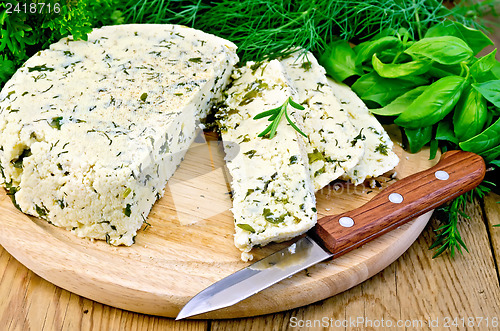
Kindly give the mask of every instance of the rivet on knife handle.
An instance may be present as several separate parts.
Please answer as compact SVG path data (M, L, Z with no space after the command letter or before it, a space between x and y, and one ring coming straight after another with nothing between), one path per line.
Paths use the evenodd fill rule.
M438 164L429 169L405 178L389 186L360 208L338 215L322 217L309 234L319 239L334 257L342 255L391 230L453 199L474 188L482 182L485 174L485 165L482 157L470 152L458 151L450 151L443 154Z

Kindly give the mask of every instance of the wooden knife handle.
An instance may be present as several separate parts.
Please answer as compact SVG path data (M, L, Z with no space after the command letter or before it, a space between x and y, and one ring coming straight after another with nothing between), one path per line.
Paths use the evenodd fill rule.
M410 176L396 182L385 189L364 205L356 209L342 214L324 217L318 220L317 225L310 231L310 235L319 240L335 256L340 256L397 227L471 190L481 183L485 174L485 164L482 157L470 152L458 151L447 151L441 158L438 164L429 169Z

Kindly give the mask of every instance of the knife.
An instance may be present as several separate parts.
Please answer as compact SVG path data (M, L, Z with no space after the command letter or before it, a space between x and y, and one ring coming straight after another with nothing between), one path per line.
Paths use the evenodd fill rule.
M485 164L482 157L470 152L460 151L449 151L443 154L439 162L430 169L414 174L396 182L383 190L371 200L359 208L341 214L322 217L307 235L290 246L258 261L213 284L193 297L181 310L176 320L186 318L233 305L298 272L330 258L335 258L348 252L457 197L471 190L481 183L485 174Z

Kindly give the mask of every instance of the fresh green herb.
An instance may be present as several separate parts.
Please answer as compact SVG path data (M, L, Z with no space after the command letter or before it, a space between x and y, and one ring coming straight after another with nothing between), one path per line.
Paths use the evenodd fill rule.
M469 86L462 94L460 99L456 106L453 116L453 126L455 135L459 141L465 141L475 136L481 132L486 124L488 112L486 99L475 89Z
M304 110L304 107L296 103L289 97L282 105L278 107L261 113L257 115L253 118L255 120L260 119L265 117L269 117L268 121L272 122L265 130L258 135L258 137L263 137L267 135L271 140L276 134L277 128L283 116L284 115L291 126L298 132L302 135L307 138L307 135L300 130L292 121L287 113L287 109L288 105L300 110Z
M142 95L141 93L140 100L143 102L145 102L147 98L148 94L147 93L143 93Z
M435 124L443 119L446 115L452 111L457 103L466 84L466 80L462 77L458 76L448 76L438 80L425 89L422 94L417 97L396 119L394 123L406 128L415 129Z
M300 48L309 51L323 51L337 36L346 40L365 40L386 29L397 31L405 27L412 38L421 37L429 27L440 22L448 16L473 27L482 26L474 20L484 15L485 6L475 6L468 1L460 1L451 9L447 9L439 0L368 0L340 1L318 0L312 2L308 0L299 0L288 2L277 0L243 0L239 1L227 0L212 1L150 0L128 0L119 3L117 9L123 12L126 23L170 23L190 26L235 42L238 47L240 57L243 62L250 60L260 61L265 58L275 58L289 54Z
M321 63L330 74L340 81L345 79L354 75L362 75L363 73L356 64L356 55L347 41L343 40L338 40L331 43L319 59ZM335 52L335 56L331 56L333 52Z
M469 28L461 24L457 24L450 20L443 20L443 21L433 26L429 29L425 35L425 37L430 37L453 36L461 39L465 41L468 47L472 50L474 55L478 53L486 47L494 43L481 31L474 29Z
M409 104L411 104L417 97L423 93L423 91L429 86L423 85L416 88L405 93L398 97L388 104L382 108L378 108L370 109L370 112L377 115L389 116L398 115L405 111Z
M19 67L30 57L40 50L48 48L49 45L65 36L72 35L72 40L86 40L89 32L95 27L105 25L120 24L124 22L116 0L88 0L70 1L48 0L43 1L45 5L41 11L39 5L36 12L18 12L6 13L11 4L13 9L19 2L15 0L5 0L0 3L0 60L0 89L18 67ZM43 65L29 68L28 71L50 71L55 69ZM56 4L60 10L54 10Z
M487 81L482 83L478 83L472 84L473 88L477 90L481 95L495 106L500 108L500 77L498 77L499 79Z
M492 190L484 185L479 185L479 186L467 193L460 196L447 205L438 209L438 214L441 214L441 218L442 226L435 230L438 234L434 242L429 249L436 249L433 259L435 258L447 250L449 250L452 257L454 257L456 249L461 253L463 247L468 253L468 249L462 239L458 229L459 217L460 216L466 219L471 218L465 213L465 209L468 202L472 202L476 198L483 198L483 196Z
M474 152L482 155L487 154L487 151L496 147L500 145L500 117L495 122L486 129L480 133L473 137L459 144L460 148L466 151Z
M398 63L394 64L392 63L386 64L378 59L377 54L373 54L372 59L372 64L374 69L379 76L386 78L397 78L404 77L412 75L418 75L422 74L426 72L430 69L432 65L432 61L422 60L417 60L404 63Z
M422 58L428 59L446 65L458 64L469 59L473 54L472 49L468 46L466 42L459 38L451 36L441 36L439 37L426 37L414 43L408 48L404 52L417 59Z

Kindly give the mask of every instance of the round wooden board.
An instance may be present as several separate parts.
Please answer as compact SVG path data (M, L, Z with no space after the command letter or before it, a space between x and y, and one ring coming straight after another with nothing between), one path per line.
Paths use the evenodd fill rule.
M233 221L227 171L224 166L222 145L211 135L200 135L167 185L164 197L155 204L145 226L138 233L135 244L130 247L114 247L102 242L78 238L66 230L55 227L40 219L24 215L15 208L4 190L0 190L0 243L7 251L28 268L51 283L82 296L108 305L136 312L169 317L175 317L185 303L201 290L226 276L248 265L240 260L240 253L233 245ZM353 287L379 272L399 257L414 241L422 231L430 217L429 213L337 259L320 263L281 282L231 307L198 316L198 318L236 318L277 312L303 306L329 297ZM415 154L405 153L397 142L394 150L400 157L400 163L394 172L377 178L382 187L354 186L338 180L317 193L318 217L336 214L361 206L393 181L430 167L437 162L437 158L430 161L428 149ZM256 261L291 243L270 244L253 252ZM401 141L398 131L388 128L395 142Z

